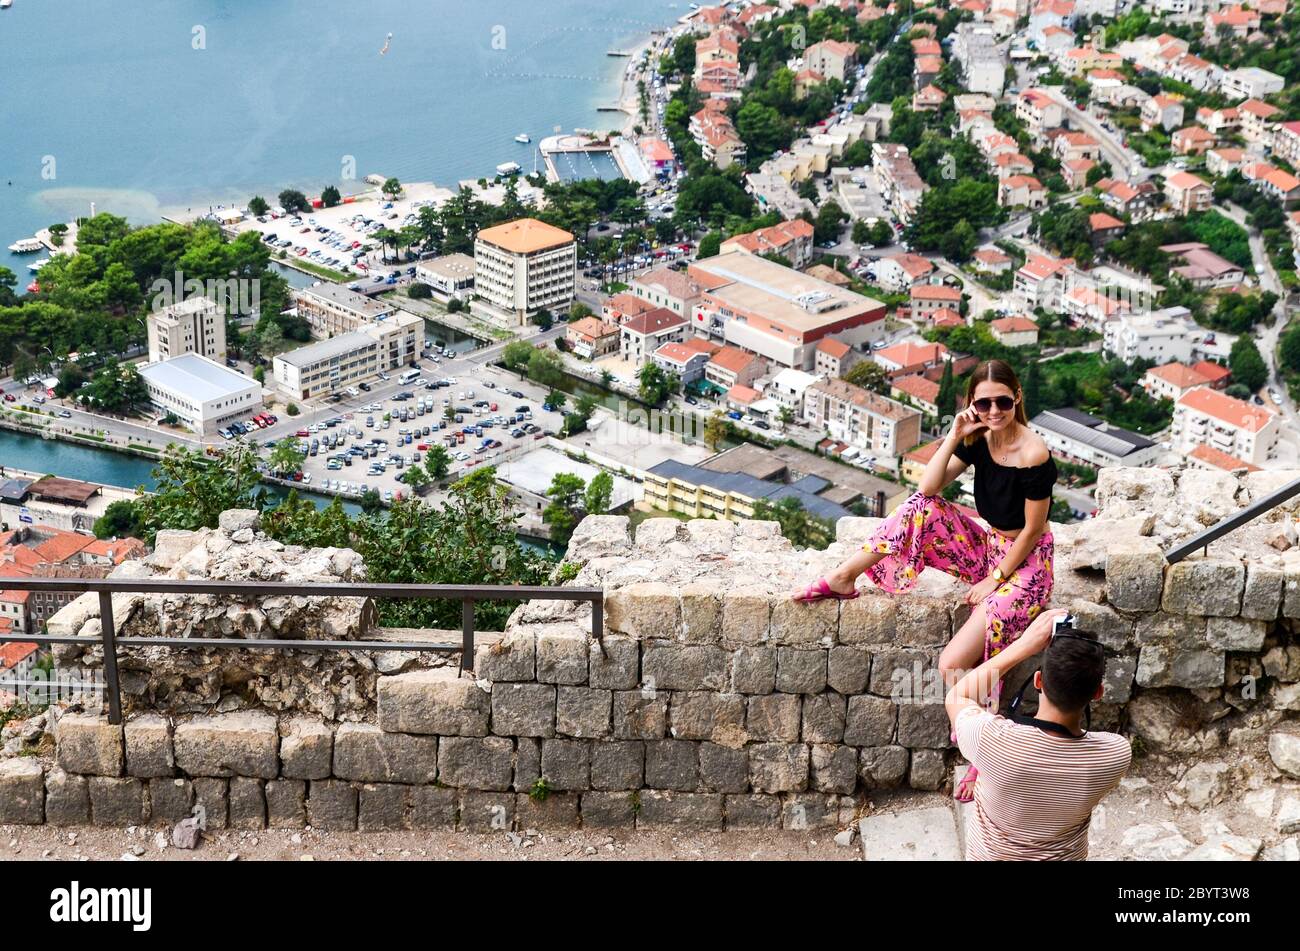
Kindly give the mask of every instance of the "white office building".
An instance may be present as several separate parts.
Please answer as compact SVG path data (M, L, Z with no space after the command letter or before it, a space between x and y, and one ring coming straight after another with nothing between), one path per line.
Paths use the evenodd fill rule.
M147 364L139 370L153 402L161 411L175 415L186 428L205 436L213 434L230 422L246 418L260 410L263 405L261 385L252 379L198 354L189 353L160 362Z
M422 351L423 319L400 310L390 315L365 324L358 330L334 336L276 356L273 361L273 375L277 387L296 400L327 396L360 382L375 378L380 371L393 370L413 363Z
M146 318L149 361L155 363L190 353L194 353L223 364L227 356L226 337L226 319L224 311L216 302L205 296L197 296L178 302L160 310L150 312Z
M458 299L466 300L473 294L475 271L475 259L469 255L457 253L425 260L416 265L415 281L428 285L442 300Z
M1198 328L1190 319L1190 311L1183 307L1174 307L1144 314L1124 314L1105 323L1103 330L1103 350L1126 363L1132 363L1139 359L1151 360L1158 364L1173 362L1190 362L1195 344L1193 338Z
M477 234L475 245L475 294L493 310L512 316L520 326L542 308L554 312L567 310L575 296L577 253L574 235L539 220L526 218L484 229Z

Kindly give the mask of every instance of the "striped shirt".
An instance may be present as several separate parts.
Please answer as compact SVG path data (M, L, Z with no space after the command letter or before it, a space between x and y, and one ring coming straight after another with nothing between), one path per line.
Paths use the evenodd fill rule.
M1088 854L1088 832L1092 809L1120 782L1131 762L1131 745L1122 735L1089 731L1081 738L1071 738L997 716L972 704L960 712L955 723L960 752L979 770L974 789L973 815L966 831L966 860L1084 860Z

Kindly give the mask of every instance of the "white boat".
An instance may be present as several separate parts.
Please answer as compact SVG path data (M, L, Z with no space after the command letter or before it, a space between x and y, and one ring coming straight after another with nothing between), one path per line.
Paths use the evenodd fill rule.
M0 0L0 9L7 9L12 6L13 0Z
M523 144L528 144L531 140L529 135L525 133L521 133L514 137L516 142Z
M521 172L521 167L515 162L506 162L496 166L496 171L498 175L513 175Z
M46 258L28 265L29 271L35 273L42 269L45 265L49 263L50 259Z
M8 248L9 251L15 253L31 253L41 250L43 246L40 240L34 237L21 239L12 244ZM5 0L0 0L1 4Z

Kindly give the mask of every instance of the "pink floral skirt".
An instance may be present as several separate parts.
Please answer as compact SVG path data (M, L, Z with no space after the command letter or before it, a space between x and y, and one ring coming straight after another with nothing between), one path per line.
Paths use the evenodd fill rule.
M944 498L917 493L908 498L878 527L863 549L886 555L865 572L878 588L894 594L912 589L922 571L931 566L972 585L987 578L1013 545L1015 540L985 528ZM983 601L986 617L984 660L995 655L1021 635L1036 616L1048 605L1053 587L1053 535L1045 531L1021 565Z

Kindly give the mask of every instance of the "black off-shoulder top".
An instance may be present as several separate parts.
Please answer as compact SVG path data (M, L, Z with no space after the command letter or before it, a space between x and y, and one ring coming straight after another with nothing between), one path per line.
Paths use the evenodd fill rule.
M1056 464L1050 455L1044 463L1030 467L1002 466L992 458L985 438L981 436L968 446L963 439L953 453L966 464L974 467L974 496L978 514L994 528L1006 531L1023 529L1025 525L1025 501L1050 499L1052 488L1058 477Z

